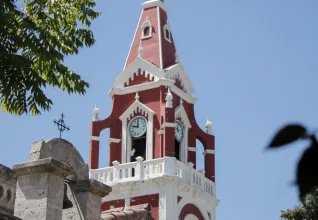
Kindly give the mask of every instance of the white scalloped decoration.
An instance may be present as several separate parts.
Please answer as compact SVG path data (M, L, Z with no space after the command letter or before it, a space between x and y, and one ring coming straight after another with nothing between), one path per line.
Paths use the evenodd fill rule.
M136 113L140 113L146 117L149 117L149 114L153 115L156 113L153 111L145 105L140 102L141 101L136 100L119 118L120 118L120 120L128 119L129 121Z

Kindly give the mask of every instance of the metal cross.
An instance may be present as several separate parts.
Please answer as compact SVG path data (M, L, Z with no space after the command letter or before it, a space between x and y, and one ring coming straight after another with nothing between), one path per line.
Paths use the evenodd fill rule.
M61 119L57 120L59 121L54 120L54 124L56 124L58 129L60 133L60 139L61 137L62 132L66 131L65 130L69 131L70 129L64 122L64 117L65 117L63 113L61 115Z

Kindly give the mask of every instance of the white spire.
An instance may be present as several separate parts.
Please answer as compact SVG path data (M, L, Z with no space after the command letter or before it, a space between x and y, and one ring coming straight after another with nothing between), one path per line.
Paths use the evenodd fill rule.
M205 127L206 128L206 132L209 134L212 134L212 122L211 122L209 117L208 117Z
M135 97L136 101L139 101L140 97L137 91Z
M99 118L99 114L100 110L96 104L95 107L93 111L93 121L99 121L100 119Z
M142 42L141 40L138 48L138 57L143 58L143 49Z
M183 99L181 97L180 102L180 106L184 105L183 104Z
M173 102L172 104L173 97L171 93L170 86L168 89L168 92L165 99L166 101L166 108L172 108L173 106Z

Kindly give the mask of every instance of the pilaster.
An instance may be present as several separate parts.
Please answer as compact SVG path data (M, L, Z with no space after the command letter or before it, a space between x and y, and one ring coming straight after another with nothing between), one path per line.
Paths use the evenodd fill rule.
M62 213L64 186L64 178L71 173L72 169L71 167L56 160L51 158L48 158L26 163L14 165L13 169L14 173L17 177L16 200L15 204L14 215L22 219L36 219L51 220L62 219Z
M76 190L76 196L80 206L84 219L95 220L100 220L101 202L103 197L107 196L111 191L111 187L110 187L99 182L93 179L88 179L90 180L86 180L78 181L76 185L77 185ZM69 216L69 218L64 218L67 219L71 219L72 216Z
M159 220L178 219L177 212L178 208L177 205L178 201L177 194L177 190L173 185L169 184L167 185L166 185L161 188L161 192L159 194Z

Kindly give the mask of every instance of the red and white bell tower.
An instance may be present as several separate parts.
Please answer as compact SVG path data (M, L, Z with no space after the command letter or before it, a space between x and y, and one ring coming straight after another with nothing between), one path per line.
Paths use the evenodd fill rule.
M215 220L215 210L218 203L215 192L215 148L211 122L207 122L205 131L201 130L196 122L194 112L194 105L197 100L193 95L193 88L181 62L175 46L167 14L168 9L162 0L147 0L142 5L142 12L123 71L117 77L114 82L114 86L109 93L112 98L112 112L108 118L100 120L98 107L94 108L94 116L91 128L90 145L90 176L113 187L113 192L103 199L102 210L148 203L152 204L152 213L156 220L186 220L194 219ZM109 167L99 168L99 159L105 160L99 156L100 138L100 132L108 128L110 129L109 148ZM196 171L196 140L200 141L204 147L205 171Z

